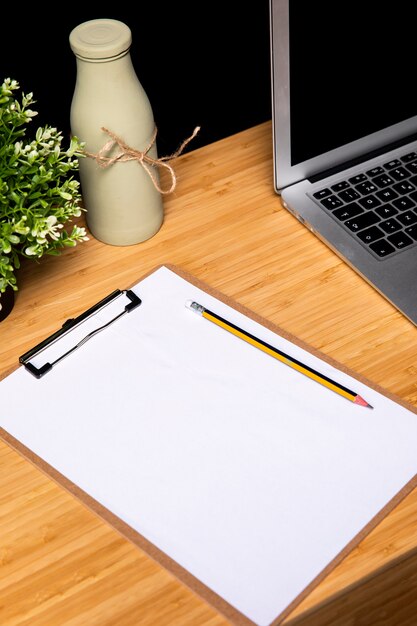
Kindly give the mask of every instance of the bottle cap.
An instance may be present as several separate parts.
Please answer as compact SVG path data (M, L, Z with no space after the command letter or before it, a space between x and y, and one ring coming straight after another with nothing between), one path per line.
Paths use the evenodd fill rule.
M132 36L130 28L122 22L114 19L95 19L80 24L71 31L69 38L70 46L75 55L82 58L95 60L106 59L122 55L128 51L132 42Z

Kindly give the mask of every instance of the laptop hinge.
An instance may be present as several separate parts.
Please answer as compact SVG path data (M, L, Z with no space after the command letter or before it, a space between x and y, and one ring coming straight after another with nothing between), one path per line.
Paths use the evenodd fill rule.
M310 183L314 183L342 171L371 159L391 150L395 149L411 142L417 140L417 133L415 133L396 141L362 155L331 168L327 169L307 178Z

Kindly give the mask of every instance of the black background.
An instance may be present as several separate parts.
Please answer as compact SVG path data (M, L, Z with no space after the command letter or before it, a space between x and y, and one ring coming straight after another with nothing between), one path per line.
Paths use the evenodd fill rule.
M90 19L111 18L125 22L132 31L131 57L138 77L149 97L158 129L157 145L160 156L170 154L200 125L201 131L185 150L194 149L271 119L269 31L268 0L246 3L215 0L209 3L135 3L115 2L112 11L95 2L73 3L52 9L17 6L8 8L14 17L3 18L0 39L0 80L9 77L18 81L22 92L33 92L36 103L32 108L38 112L30 128L34 130L46 124L57 127L67 137L70 133L69 112L76 79L76 62L69 45L69 34L75 26Z

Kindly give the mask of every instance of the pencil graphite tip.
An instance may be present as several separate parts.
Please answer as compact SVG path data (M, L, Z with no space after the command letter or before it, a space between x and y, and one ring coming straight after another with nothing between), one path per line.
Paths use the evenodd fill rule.
M354 403L359 404L357 405L363 406L367 408L373 409L373 406L369 404L366 400L361 397L362 396L357 395L354 400Z

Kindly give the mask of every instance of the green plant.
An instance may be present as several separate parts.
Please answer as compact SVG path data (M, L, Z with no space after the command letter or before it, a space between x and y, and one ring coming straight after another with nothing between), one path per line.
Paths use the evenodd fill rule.
M56 255L64 248L88 239L84 228L74 224L69 232L63 226L82 213L80 184L74 174L78 168L78 157L82 156L83 144L75 137L71 138L68 149L62 147L62 133L52 126L39 127L33 139L26 138L27 126L38 113L29 107L35 102L32 93L22 94L20 99L15 98L14 92L21 87L16 80L6 78L0 88L0 295L9 286L17 291L16 271L20 266L20 257L38 259L45 254Z

